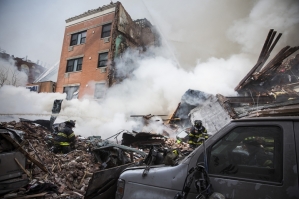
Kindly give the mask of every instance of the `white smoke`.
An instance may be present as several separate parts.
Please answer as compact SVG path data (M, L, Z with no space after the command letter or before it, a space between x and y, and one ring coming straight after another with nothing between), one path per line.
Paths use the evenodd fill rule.
M298 36L299 28L299 0L263 0L245 1L233 0L211 1L205 0L175 1L165 0L156 2L157 1L144 2L148 8L151 18L151 22L162 32L169 45L172 46L175 53L183 68L193 70L194 66L199 58L204 62L213 57L225 60L234 55L241 53L245 53L252 62L256 62L269 30L274 29L283 35L273 52L271 57L282 48L288 45L294 46L299 45L299 40ZM245 72L248 72L248 68L243 68ZM167 7L167 13L163 8Z
M299 2L296 0L289 0L285 1L275 0L258 0L248 16L244 18L234 21L234 24L228 29L227 36L233 41L239 43L242 47L242 52L253 53L259 53L261 48L258 48L264 41L266 37L266 33L271 29L278 31L278 33L283 33L281 40L279 41L275 51L276 52L287 45L294 46L299 45L299 38L294 36L294 34L298 34L299 28Z
M80 100L63 101L60 115L56 122L72 119L77 120L75 134L84 136L93 135L101 135L104 139L124 129L131 130L140 124L129 115L137 115L158 114L169 115L173 113L185 91L189 89L199 90L211 94L236 95L234 88L253 66L257 59L270 27L284 33L281 45L298 45L298 39L292 36L298 27L298 5L297 1L288 0L284 1L272 0L262 0L251 2L231 1L225 0L217 3L210 1L197 1L189 4L184 2L185 6L181 7L181 3L173 2L169 12L165 13L165 18L151 7L150 12L153 19L152 23L157 25L171 45L166 45L160 48L150 48L146 54L140 56L137 51L127 51L116 67L121 75L127 77L121 84L115 85L107 91L104 99L99 102L91 100L92 96L88 96ZM0 113L46 113L50 115L54 99L65 99L65 94L37 94L21 88L7 87L0 88ZM181 60L179 65L173 57L169 46L177 47L175 52ZM150 123L149 129L157 129L154 124L161 124L161 121ZM180 15L180 11L187 15ZM155 131L162 132L162 128Z
M250 64L241 60L237 57L232 56L229 60L211 58L208 62L198 64L193 71L187 71L178 67L176 63L163 54L164 48L155 49L151 47L146 54L151 56L139 55L134 51L128 51L123 57L122 62L126 62L125 58L130 59L134 56L135 71L130 71L123 70L122 74L129 77L120 84L114 86L108 90L104 100L99 102L90 99L90 95L85 99L79 100L63 101L60 115L57 120L57 122L73 119L77 121L76 129L75 133L83 136L94 135L100 135L105 138L110 136L124 129L131 131L143 122L142 117L137 120L132 120L129 115L145 115L149 114L158 115L170 115L175 109L185 91L191 88L214 94L221 92L227 94L234 94L232 87L237 83L241 68L238 64L243 61L243 67ZM39 114L49 114L46 118L50 117L53 103L55 99L65 99L66 94L52 93L53 94L31 92L23 88L3 87L0 91L3 103L1 104L0 113L18 113L38 114L30 119L40 118ZM161 118L154 118L148 127L143 129L148 131L162 133L164 128L161 125ZM119 64L118 67L126 67ZM3 100L11 98L14 100Z
M11 58L7 60L1 59L0 60L0 86L7 85L21 86L25 86L27 84L28 78L27 74L23 71L19 71L17 67L15 65L15 61Z
M30 114L47 114L51 112L53 105L55 99L65 98L66 94L54 93L42 93L30 92L30 90L23 87L15 87L10 85L6 85L0 88L0 102L1 100L0 109L0 114L21 114L25 113Z

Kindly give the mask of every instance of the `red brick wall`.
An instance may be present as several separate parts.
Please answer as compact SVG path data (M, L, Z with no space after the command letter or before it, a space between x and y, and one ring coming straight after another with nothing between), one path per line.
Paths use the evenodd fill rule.
M58 74L56 92L63 93L63 87L68 85L75 84L80 84L79 97L80 98L85 94L94 95L94 87L90 86L86 86L90 80L97 81L106 81L108 72L102 74L98 68L97 69L99 51L110 50L111 40L105 44L101 36L102 26L92 27L101 24L114 20L114 13L110 13L103 16L101 16L73 25L66 27L64 37L62 48L60 63ZM68 73L68 77L65 77L67 61L67 59L73 57L78 56L84 54L82 66L82 71L72 72ZM79 31L87 28L86 42L83 44L73 46L73 50L69 52L70 41L71 37L71 33Z

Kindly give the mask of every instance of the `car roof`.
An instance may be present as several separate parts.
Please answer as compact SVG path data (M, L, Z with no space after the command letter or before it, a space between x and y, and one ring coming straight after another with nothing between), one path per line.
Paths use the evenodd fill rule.
M246 118L242 118L231 120L234 122L252 121L299 121L299 116L274 116L276 117L270 116L272 117L260 117Z

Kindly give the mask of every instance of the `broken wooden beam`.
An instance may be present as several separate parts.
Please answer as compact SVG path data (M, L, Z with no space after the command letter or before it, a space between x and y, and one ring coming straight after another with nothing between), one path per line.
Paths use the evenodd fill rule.
M230 97L226 96L225 98L230 102L228 103L246 103L253 104L260 103L262 104L271 103L275 100L273 96L249 96L251 97L243 96L236 96Z
M39 156L37 152L31 143L31 141L30 143L28 139L27 141L35 153L36 156L43 165L44 163ZM46 168L49 174L50 173L52 175L53 175L51 171L50 171Z
M267 60L269 58L270 54L280 38L282 34L280 32L279 34L276 38L274 42L273 41L276 34L276 31L274 31L271 28L266 39L263 46L262 50L260 54L257 62L254 66L248 73L240 82L235 89L235 91L239 91L242 88L252 80L253 80L253 75L254 73L258 73L263 67L263 66Z
M279 34L276 38L274 42L271 46L267 53L262 61L262 62L258 68L257 68L255 72L259 72L262 68L265 63L269 57L271 53L278 41L282 35L282 33L279 33Z
M223 95L219 94L216 95L216 96L218 100L219 101L221 106L226 110L232 119L234 119L238 117L237 113L235 112L234 108L231 107L230 104L229 100L224 97Z
M270 30L265 41L261 52L258 59L257 63L261 62L262 58L266 55L267 49L268 44L271 36L274 30L272 29L270 29Z
M248 117L258 117L275 116L298 116L299 114L299 105L294 105L292 106L288 106L276 108L261 110L256 111L252 112L251 113Z
M257 68L263 63L261 62L260 62L256 64L248 73L240 82L236 88L235 86L235 91L238 91L245 86L247 81L249 81L249 80L252 76L256 69Z
M176 110L174 111L169 120L167 123L170 124L174 119L177 112L179 108L181 103L178 103Z
M31 180L32 178L30 174L21 164L16 158L14 158L19 167L22 169L25 174L27 174L27 175Z
M26 195L19 197L13 199L17 199L32 198L44 198L45 195L47 195L47 192L43 192L43 193L34 194L30 195Z
M292 54L299 49L299 46L290 48L290 46L286 46L268 63L256 77L256 79L260 79L270 71L274 71L280 66L284 59L285 59L291 55Z
M25 150L12 138L8 135L7 135L4 133L0 135L4 136L3 137L16 147L17 151L18 150L26 156L29 160L35 164L42 170L47 173L48 173L48 172L45 166L34 158Z

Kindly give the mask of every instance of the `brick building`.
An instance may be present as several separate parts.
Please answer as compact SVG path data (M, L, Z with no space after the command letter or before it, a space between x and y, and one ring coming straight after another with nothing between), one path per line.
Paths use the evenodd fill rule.
M157 45L158 37L154 28L149 21L145 19L141 19L133 21L120 2L116 2L93 10L90 10L82 14L66 20L66 25L58 74L56 92L63 92L67 93L67 99L81 98L85 95L93 96L94 99L100 99L104 97L106 89L122 80L117 75L114 61L117 57L121 56L125 49L130 48L140 48L140 51L145 51L147 46L152 45Z

